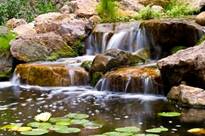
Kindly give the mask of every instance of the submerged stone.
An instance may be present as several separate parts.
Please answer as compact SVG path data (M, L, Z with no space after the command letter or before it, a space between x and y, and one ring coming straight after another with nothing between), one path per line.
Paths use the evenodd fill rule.
M98 82L97 87L97 88L101 88L101 90L118 91L128 92L143 93L159 94L160 88L160 83L159 85L160 79L160 74L158 70L153 68L145 68L133 67L130 67L126 68L120 68L114 71L112 71L106 74L102 80Z
M88 81L88 73L82 68L78 67L74 68L70 68L65 65L61 64L20 64L22 65L18 65L16 69L16 74L20 76L19 77L22 83L31 85L48 86L61 86L80 85L86 85Z

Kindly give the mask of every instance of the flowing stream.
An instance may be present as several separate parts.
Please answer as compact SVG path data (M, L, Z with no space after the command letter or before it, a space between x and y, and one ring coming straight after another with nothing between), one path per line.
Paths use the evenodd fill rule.
M161 136L193 136L186 130L196 127L200 128L205 126L205 110L180 108L169 103L166 98L154 88L153 82L150 77L143 78L142 76L143 90L141 94L131 93L127 93L130 85L132 84L131 78L128 78L123 92L113 92L108 85L110 81L103 77L94 88L89 85L85 86L75 86L73 78L75 74L72 70L69 73L71 80L73 86L65 87L46 87L25 85L20 83L18 75L14 75L11 81L5 82L0 82L0 126L10 123L23 123L25 124L33 120L35 115L42 112L51 112L53 116L62 116L71 112L75 112L86 113L90 115L90 119L94 120L103 125L103 128L96 130L84 130L76 136L88 136L96 134L100 134L105 132L112 131L117 127L136 126L143 130L163 126L170 130L161 134ZM94 55L97 53L102 53L109 49L115 48L124 50L134 52L142 48L150 49L144 29L140 28L139 24L127 29L113 33L111 32L102 33L100 35L92 35L88 38L87 45L87 55ZM83 61L88 60L92 61L95 56L81 56L83 57L61 59L51 64L65 63L72 67L79 67ZM182 116L174 118L163 118L158 116L157 113L162 112L166 112L171 111L181 112ZM20 133L13 132L1 131L0 136L20 136ZM46 136L61 136L61 134L57 134L53 132L45 135ZM48 64L52 62L37 62L40 63ZM62 135L63 136L67 136L66 134Z

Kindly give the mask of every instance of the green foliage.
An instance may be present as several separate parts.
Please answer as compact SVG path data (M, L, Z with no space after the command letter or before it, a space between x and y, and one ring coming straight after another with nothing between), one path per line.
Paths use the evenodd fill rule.
M156 18L158 18L162 16L162 13L159 12L154 10L149 6L146 6L146 7L139 11L138 15L134 18L137 19L141 19L146 20Z
M28 21L32 21L34 18L35 17L40 14L49 12L54 11L56 11L56 7L51 1L51 0L15 0L7 0L4 2L0 3L0 25L4 24L6 21L12 18L24 18Z
M9 50L10 48L10 44L9 46L10 41L16 38L16 34L11 31L9 31L6 27L0 26L0 52L4 52Z
M169 4L165 7L166 15L170 17L179 17L188 15L192 15L195 11L196 13L196 9L192 8L189 4L187 4L180 0L171 0Z
M117 12L118 8L117 10L117 5L115 1L113 0L101 0L99 3L98 7L97 5L97 11L101 18L102 18L103 22L112 22L116 20L117 16Z

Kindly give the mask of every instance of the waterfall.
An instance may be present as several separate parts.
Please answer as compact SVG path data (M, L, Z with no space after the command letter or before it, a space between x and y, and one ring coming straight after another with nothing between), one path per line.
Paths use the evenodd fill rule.
M116 25L118 26L113 26L111 30L106 32L97 31L92 33L88 38L85 43L86 48L86 52L88 55L92 55L98 53L104 53L106 50L111 49L119 49L131 52L134 52L142 48L150 49L149 48L148 40L146 35L145 30L143 27L140 27L139 23L136 23L131 25L128 23L126 27L126 25L124 26Z
M160 90L159 89L159 85L155 84L154 82L155 82L153 78L148 76L147 77L143 77L143 76L140 78L138 83L134 82L133 81L132 77L128 75L127 78L127 80L121 86L119 91L118 89L120 88L117 88L111 84L110 79L106 78L105 77L99 80L95 87L97 90L102 91L110 91L119 92L129 93L131 92L143 94L161 94ZM136 86L133 84L139 84L139 87L138 85L136 89Z

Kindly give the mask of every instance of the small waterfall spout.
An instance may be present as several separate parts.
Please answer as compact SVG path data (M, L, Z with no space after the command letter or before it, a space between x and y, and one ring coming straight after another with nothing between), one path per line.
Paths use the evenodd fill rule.
M18 73L17 75L15 71L13 75L13 76L10 81L13 86L19 86L20 84L20 75Z
M159 91L161 90L160 81L160 77L157 70L152 68L143 68L135 67L133 68L122 68L115 71L113 71L105 75L105 77L100 80L99 81L96 86L96 90L97 89L101 91L113 91L129 93L151 94L163 94Z

